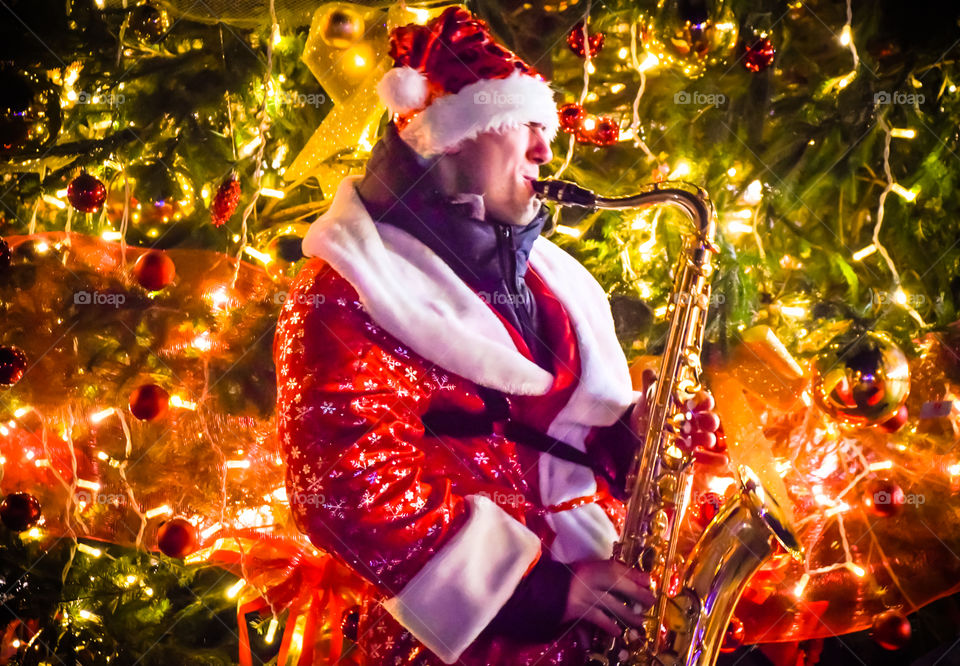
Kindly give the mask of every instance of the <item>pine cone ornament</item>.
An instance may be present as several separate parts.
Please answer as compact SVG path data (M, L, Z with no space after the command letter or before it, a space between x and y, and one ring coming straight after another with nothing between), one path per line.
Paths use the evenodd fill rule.
M220 185L215 195L210 208L211 214L211 220L214 226L219 228L228 221L235 211L241 196L241 187L238 179L235 173L231 173Z

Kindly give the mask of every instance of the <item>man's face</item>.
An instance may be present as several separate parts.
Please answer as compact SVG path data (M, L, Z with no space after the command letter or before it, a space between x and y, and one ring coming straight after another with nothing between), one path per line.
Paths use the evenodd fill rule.
M541 124L532 123L518 127L482 133L475 138L461 143L456 152L444 156L452 168L454 181L453 188L456 192L478 194L483 196L487 218L515 225L525 225L531 222L540 208L540 201L535 198L531 182L539 178L539 166L552 160L552 153Z

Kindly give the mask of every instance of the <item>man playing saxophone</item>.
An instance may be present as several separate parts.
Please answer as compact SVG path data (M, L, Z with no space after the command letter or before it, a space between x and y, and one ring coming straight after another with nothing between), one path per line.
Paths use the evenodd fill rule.
M376 592L362 606L357 641L368 664L583 664L586 658L585 626L616 634L642 623L642 610L654 602L648 575L610 559L622 519L627 469L644 427L643 392L633 388L603 290L580 264L540 234L549 215L533 191L541 166L549 161L558 119L551 89L534 69L492 39L486 26L461 8L450 8L427 25L398 28L390 37L394 67L378 89L394 117L373 152L364 176L343 181L327 213L311 226L302 247L309 257L283 310L275 337L279 433L288 465L288 494L297 524L318 547L337 555L371 583ZM682 440L688 447L712 445L719 424L709 395L695 399Z

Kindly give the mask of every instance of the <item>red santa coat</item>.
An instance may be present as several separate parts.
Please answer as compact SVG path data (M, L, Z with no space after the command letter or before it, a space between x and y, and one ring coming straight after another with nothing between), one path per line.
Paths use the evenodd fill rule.
M398 227L373 222L356 193L356 177L343 181L328 212L312 225L302 245L310 260L299 274L280 316L274 348L278 379L278 433L286 457L288 494L297 524L317 546L341 557L382 594L365 606L358 641L370 664L518 664L581 663L584 654L570 634L550 645L518 645L483 632L543 552L563 563L610 558L622 506L607 494L591 469L520 445L497 433L455 437L424 431L424 414L479 415L485 409L480 387L497 390L510 400L511 416L585 451L594 428L612 425L636 398L603 289L579 263L544 237L533 243L526 280L534 295L556 360L553 374L535 364L521 337L424 244Z

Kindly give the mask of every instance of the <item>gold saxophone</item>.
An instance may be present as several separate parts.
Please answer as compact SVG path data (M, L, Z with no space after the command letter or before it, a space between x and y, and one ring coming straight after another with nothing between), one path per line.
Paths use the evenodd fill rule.
M613 552L614 559L649 573L656 601L647 611L642 632L626 631L620 636L597 635L589 655L590 665L713 666L737 602L752 574L772 555L776 541L795 557L801 557L801 548L782 508L766 491L753 471L744 466L737 467L739 493L722 507L685 560L677 551L681 521L690 500L693 478L692 453L675 445L687 412L686 401L700 390L701 352L710 294L711 259L717 250L714 240L716 222L714 208L705 191L685 182L664 182L648 185L635 195L615 198L601 197L577 185L557 180L543 180L533 183L538 196L565 205L614 209L639 208L662 203L680 206L696 225L696 233L688 236L675 271L675 281L668 307L669 333L657 380L648 397L649 415L644 442L635 453L627 483L629 495L624 526Z

